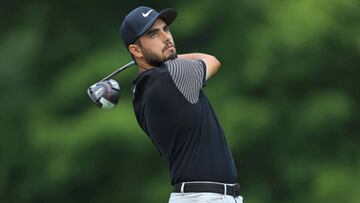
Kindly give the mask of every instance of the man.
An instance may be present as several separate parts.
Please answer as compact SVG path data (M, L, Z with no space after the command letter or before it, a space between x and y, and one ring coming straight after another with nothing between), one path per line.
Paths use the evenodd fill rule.
M165 9L159 13L152 8L141 6L128 13L121 26L120 31L125 45L139 68L139 73L133 82L133 105L138 123L160 152L167 160L171 177L171 183L175 188L168 201L172 203L199 202L242 202L242 198L239 194L240 187L237 183L237 177L235 165L227 144L224 133L207 98L202 90L206 81L220 69L220 62L213 56L199 53L177 54L173 38L170 31L169 26L177 16L177 12L172 9Z

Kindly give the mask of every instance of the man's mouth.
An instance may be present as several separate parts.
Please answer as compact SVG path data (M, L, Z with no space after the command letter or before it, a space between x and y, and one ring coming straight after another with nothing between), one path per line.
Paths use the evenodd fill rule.
M164 47L163 51L167 50L172 48L175 49L175 46L172 44L168 44L168 45Z
M172 45L167 47L165 48L167 49L174 48L174 46Z

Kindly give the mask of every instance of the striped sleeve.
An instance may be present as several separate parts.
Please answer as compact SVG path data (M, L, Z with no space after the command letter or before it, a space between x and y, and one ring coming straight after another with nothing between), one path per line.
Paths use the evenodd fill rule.
M170 60L165 63L173 80L175 85L182 94L190 103L194 104L198 102L200 90L205 84L206 67L204 62L200 60L176 59Z

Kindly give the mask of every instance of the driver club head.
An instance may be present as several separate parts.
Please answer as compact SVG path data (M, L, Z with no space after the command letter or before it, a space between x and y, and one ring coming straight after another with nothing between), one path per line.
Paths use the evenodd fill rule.
M120 87L118 83L114 80L112 79L108 79L110 80L106 80L98 82L91 86L87 89L87 93L88 95L95 104L101 108L110 109L110 108L114 108L117 104L119 100L120 92Z

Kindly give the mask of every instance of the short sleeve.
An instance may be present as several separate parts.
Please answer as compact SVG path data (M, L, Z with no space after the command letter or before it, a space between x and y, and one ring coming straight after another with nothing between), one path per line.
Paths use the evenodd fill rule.
M165 62L165 66L167 67L175 85L182 94L190 103L194 104L198 101L201 88L205 85L206 77L206 70L205 63L201 60L179 59L174 59Z

